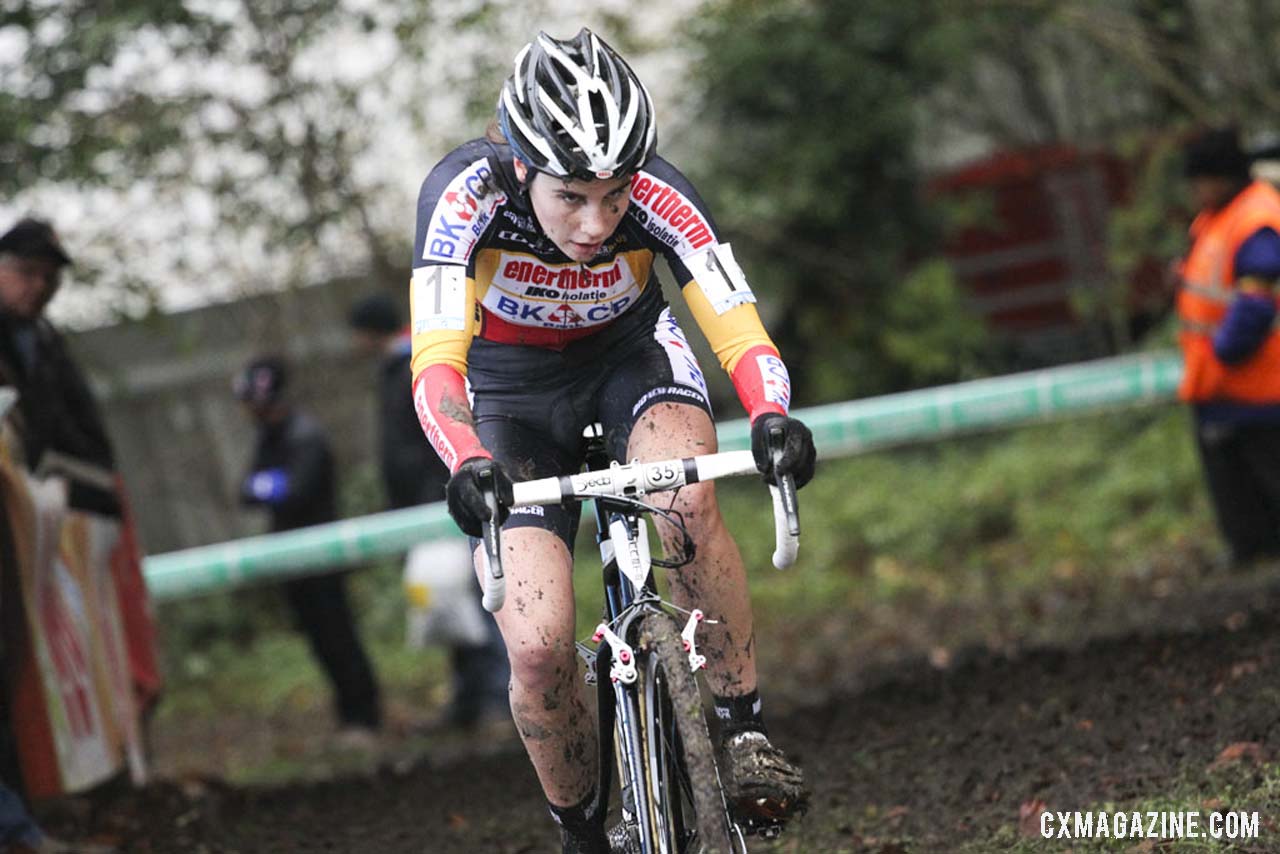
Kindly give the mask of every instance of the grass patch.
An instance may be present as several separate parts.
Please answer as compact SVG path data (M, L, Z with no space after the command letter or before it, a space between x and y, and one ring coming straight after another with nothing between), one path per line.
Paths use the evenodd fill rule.
M767 619L823 610L909 609L924 605L979 606L1012 629L1032 630L1039 616L1027 602L1054 595L1097 600L1116 594L1151 571L1151 558L1165 552L1217 542L1185 413L1172 407L1139 412L1125 412L821 463L818 477L800 496L804 530L798 565L782 574L769 565L773 534L767 501L753 484L733 483L720 490L725 514L748 562L756 611Z

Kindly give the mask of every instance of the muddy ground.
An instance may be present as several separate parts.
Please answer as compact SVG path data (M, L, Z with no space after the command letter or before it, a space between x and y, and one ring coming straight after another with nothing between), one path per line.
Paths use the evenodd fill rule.
M1082 616L1066 643L1029 645L995 639L970 649L876 642L833 617L800 633L808 642L803 652L768 660L774 740L801 759L814 785L814 809L780 840L755 845L752 852L947 852L975 843L994 851L1019 838L1019 812L1038 801L1061 810L1159 795L1177 779L1199 778L1233 744L1256 776L1280 747L1280 580L1270 577L1226 581L1192 595L1143 597ZM180 854L246 852L414 852L557 852L532 771L516 742L496 732L479 742L391 740L373 767L336 773L332 779L235 789L210 776L172 770L143 792L106 796L50 819L56 830L117 842L124 851ZM1263 816L1263 838L1231 850L1280 851L1280 816ZM171 729L157 734L158 748L203 737ZM1068 843L1045 843L1043 850L1068 851ZM1115 850L1184 850L1176 845Z

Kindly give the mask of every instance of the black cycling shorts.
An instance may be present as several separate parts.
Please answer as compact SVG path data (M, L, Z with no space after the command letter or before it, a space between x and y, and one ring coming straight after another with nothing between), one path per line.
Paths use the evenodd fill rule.
M584 429L598 421L602 426L610 458L624 462L630 432L643 413L659 402L677 402L695 406L711 414L704 378L693 352L658 290L647 292L636 306L600 333L573 342L561 351L474 339L468 355L468 377L476 426L480 440L517 481L579 472L584 462ZM503 528L536 527L552 531L564 541L572 554L580 512L580 503L516 508Z

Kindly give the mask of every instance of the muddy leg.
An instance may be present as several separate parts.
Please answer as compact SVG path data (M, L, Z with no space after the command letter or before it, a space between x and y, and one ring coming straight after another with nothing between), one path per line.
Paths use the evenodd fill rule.
M757 688L752 614L742 556L722 520L712 482L683 488L675 494L673 508L680 511L697 546L695 561L668 574L672 596L679 607L699 607L718 625L705 625L699 629L700 647L708 657L707 678L713 693L720 696L741 696ZM643 414L630 435L628 458L655 460L716 452L717 448L714 426L709 416L697 407L673 403L659 403ZM678 541L675 530L659 522L659 533L669 553ZM657 505L666 506L672 499L666 494L654 497Z
M533 528L519 528L503 532L503 565L507 578L507 599L503 609L495 615L507 647L511 668L510 700L514 721L549 802L566 807L580 802L595 788L595 722L583 699L583 683L578 673L574 642L574 603L571 579L571 559L566 547L553 533Z

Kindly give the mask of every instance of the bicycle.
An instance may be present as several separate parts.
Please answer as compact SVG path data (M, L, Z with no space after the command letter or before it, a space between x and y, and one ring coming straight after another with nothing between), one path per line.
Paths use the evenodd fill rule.
M782 827L776 820L746 818L731 810L723 788L695 674L707 661L697 650L696 629L704 619L701 610L684 611L658 597L652 567L676 568L692 561L696 547L677 512L640 501L643 496L727 476L758 473L751 451L722 452L681 459L621 465L608 459L599 425L587 430L586 470L578 474L515 483L513 507L592 500L605 584L603 618L592 637L596 649L581 641L576 648L586 665L585 680L597 687L599 732L597 815L607 815L615 757L624 823L642 854L746 854L746 835L775 836ZM798 546L799 522L794 483L785 475L778 486L771 485L777 538L773 562L780 570L794 562ZM505 599L496 496L490 483L483 490L493 516L484 526L484 607L496 612ZM650 554L646 515L662 516L684 535L679 555L661 559ZM781 431L775 428L769 446L775 465L781 457Z

